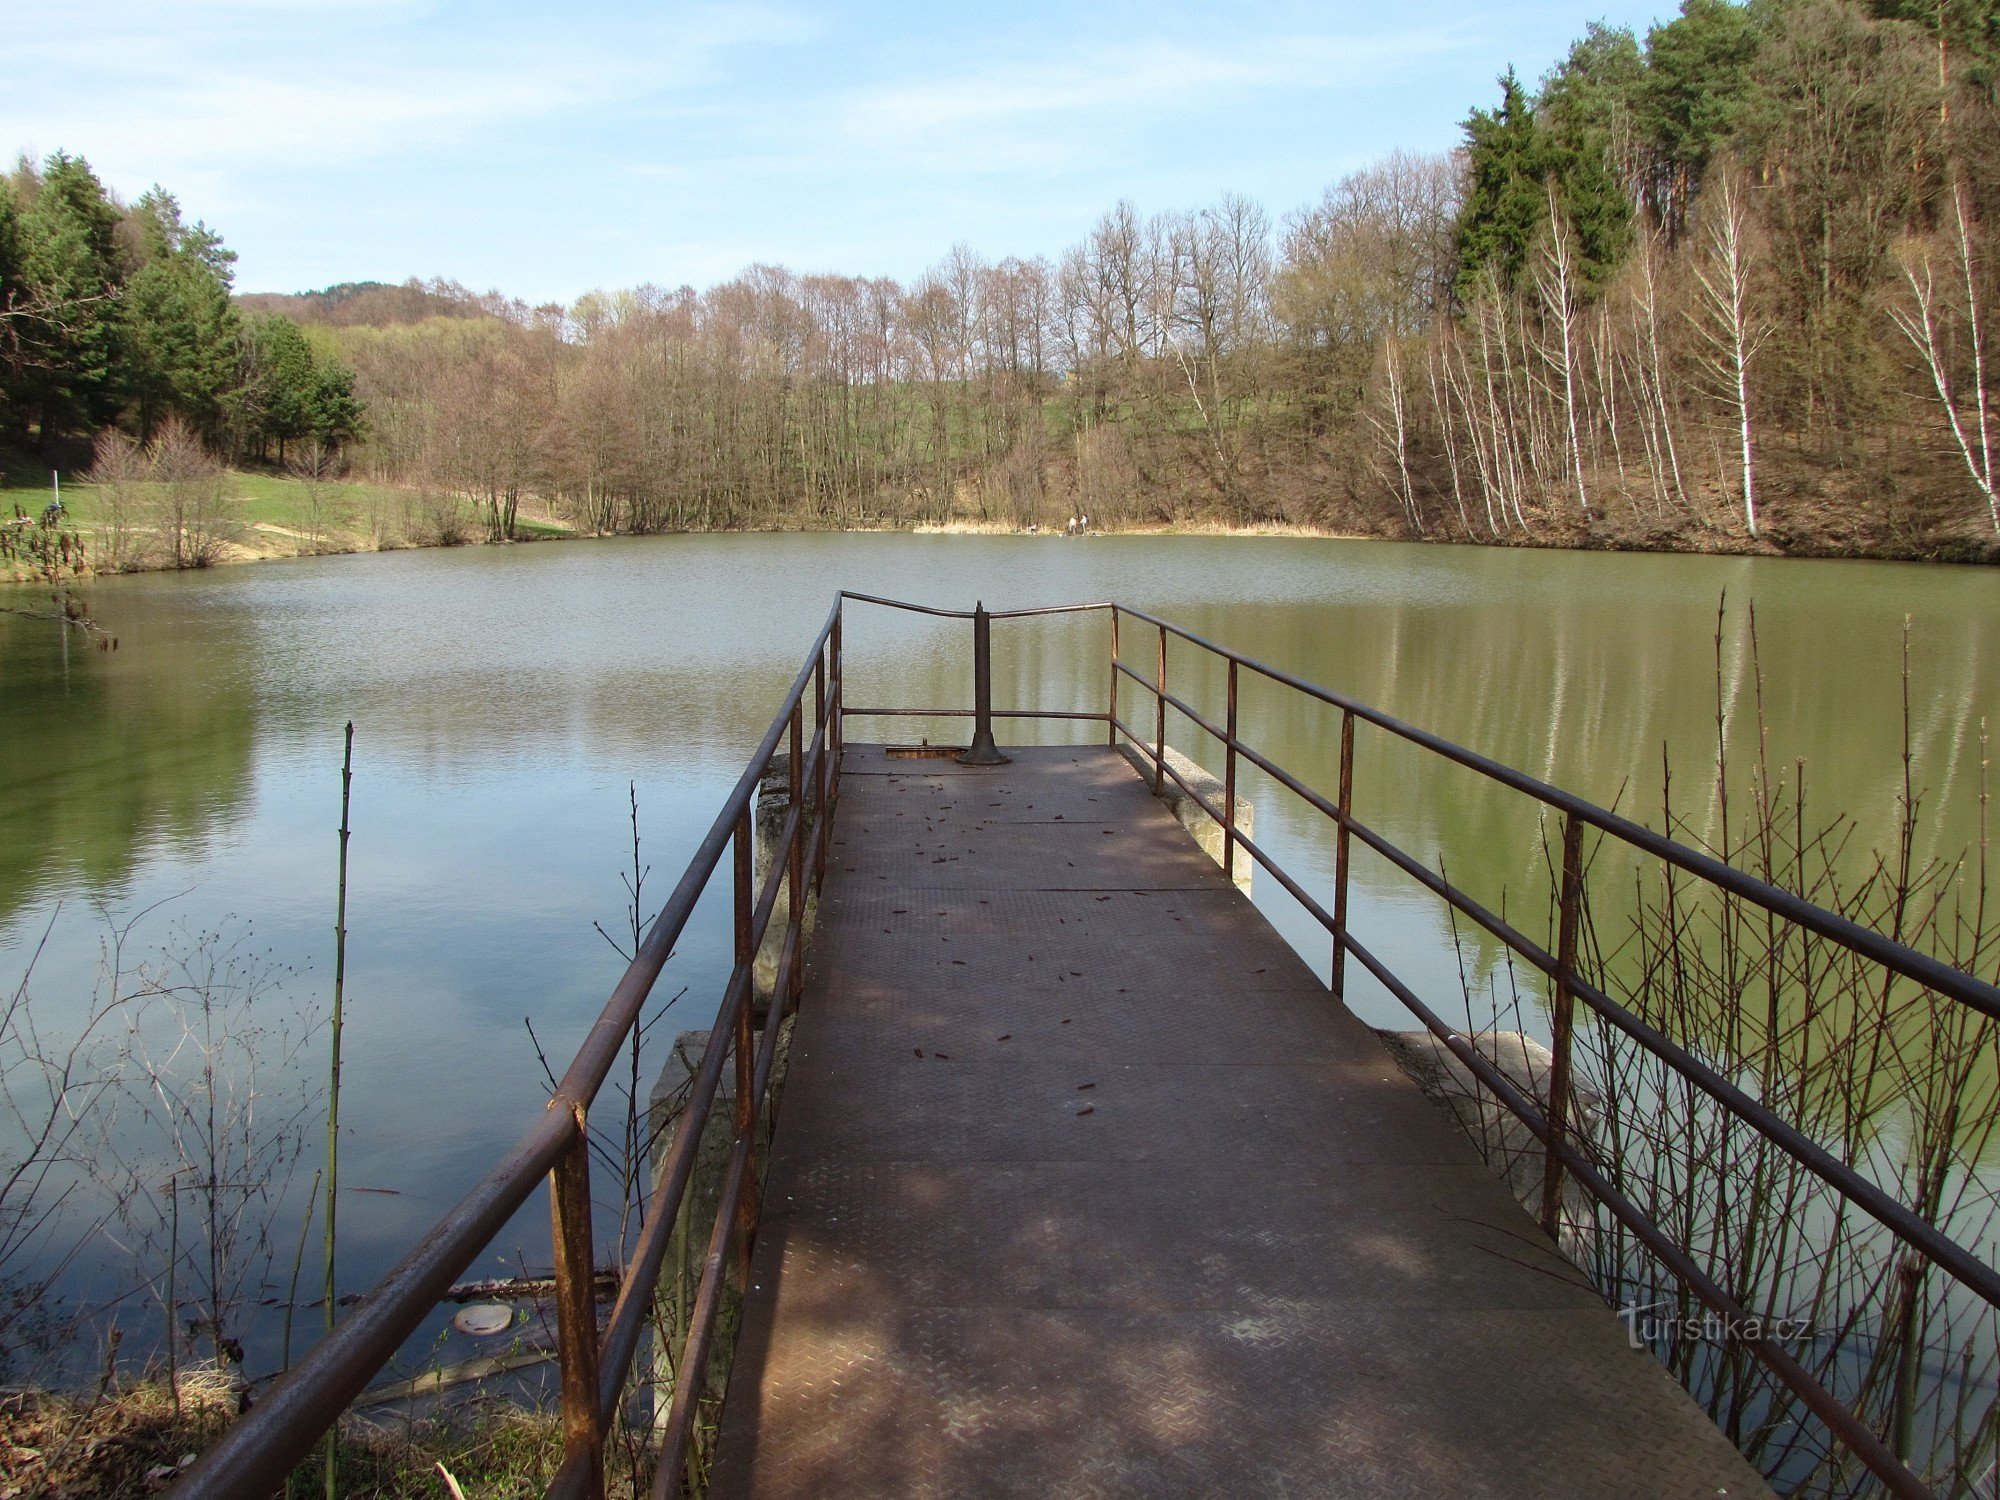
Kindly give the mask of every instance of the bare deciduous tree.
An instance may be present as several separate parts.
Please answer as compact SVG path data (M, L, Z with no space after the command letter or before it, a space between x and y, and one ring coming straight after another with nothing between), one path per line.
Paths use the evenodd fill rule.
M36 1325L52 1322L52 1295L71 1264L111 1218L112 1207L91 1204L91 1136L100 1102L118 1081L116 1031L131 998L122 953L129 926L110 925L100 983L65 1036L53 1035L39 1017L31 990L37 960L50 935L46 928L12 990L0 996L0 1159L0 1369L8 1369L50 1329Z
M98 555L102 565L116 572L143 566L151 549L143 522L151 468L147 452L139 444L114 428L100 433L93 448L93 466L83 478L95 488L97 497Z
M1403 350L1395 337L1384 337L1380 359L1381 398L1378 405L1372 404L1366 411L1367 420L1390 455L1394 468L1393 478L1385 473L1371 454L1370 465L1396 497L1411 533L1420 537L1427 531L1416 497L1410 466L1409 408L1407 400Z
M320 551L327 545L334 531L351 523L353 511L341 499L338 482L344 463L340 449L317 438L309 438L299 442L287 455L285 466L290 474L301 483L304 498L301 516L307 550Z
M171 568L207 568L218 561L242 531L226 486L228 471L179 416L169 416L146 451L146 477L154 533Z

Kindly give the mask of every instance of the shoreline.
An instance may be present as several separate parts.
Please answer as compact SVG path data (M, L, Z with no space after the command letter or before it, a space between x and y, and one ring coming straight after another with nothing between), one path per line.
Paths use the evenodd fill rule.
M1286 522L1230 523L1208 520L1095 527L1081 538L1059 529L1029 529L995 521L966 518L906 525L882 525L734 527L641 533L583 531L551 516L522 517L525 533L505 540L470 535L447 541L396 541L384 546L351 535L327 545L305 546L307 533L270 522L251 522L208 567L227 567L325 557L624 539L645 536L856 534L1011 537L1067 541L1127 537L1378 542L1541 551L1623 553L1699 557L1737 557L1822 561L1866 561L1941 566L2000 566L2000 545L1957 556L1863 553L1832 550L1787 550L1746 538L1724 537L1706 548L1650 544L1641 539L1569 534L1509 541L1446 538L1393 537ZM158 564L111 570L60 568L54 575L17 558L0 562L0 586L51 586L144 573L205 571ZM86 539L95 539L95 526L79 526Z
M1396 539L1292 523L1271 522L1237 526L1211 521L1095 528L1082 538L1056 529L1031 530L996 522L967 519L911 525L787 526L697 529L643 533L595 532L575 529L551 518L534 518L527 534L503 539L470 536L447 542L400 541L383 547L362 538L346 538L347 544L300 546L310 539L299 530L266 522L250 523L240 538L227 544L222 555L203 567L177 569L164 563L102 571L87 565L80 570L60 569L56 576L11 559L0 565L0 585L44 585L153 573L205 571L214 568L339 556L384 555L400 552L630 539L640 536L867 534L1005 537L1069 541L1120 536L1385 541ZM88 539L94 529L79 528Z

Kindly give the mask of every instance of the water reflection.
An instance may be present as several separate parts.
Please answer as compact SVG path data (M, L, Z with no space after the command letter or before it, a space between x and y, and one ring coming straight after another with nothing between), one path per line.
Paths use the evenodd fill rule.
M541 1100L542 1076L521 1021L530 1014L551 1057L569 1055L619 967L590 924L618 922L627 779L636 782L656 902L701 837L839 587L950 605L1022 606L1118 597L1654 823L1666 756L1690 797L1713 763L1718 692L1715 612L1726 590L1720 698L1739 723L1753 698L1748 609L1755 604L1773 765L1804 758L1813 806L1854 817L1856 852L1889 841L1900 788L1902 619L1912 615L1912 745L1932 854L1951 854L1976 836L1980 724L2000 701L2000 617L1991 573L1894 565L1541 553L1285 540L710 536L320 560L96 583L89 603L123 648L113 655L67 649L55 627L0 614L0 982L10 983L58 903L89 895L134 907L174 894L192 914L245 913L310 996L327 984L340 724L358 723L348 1058L352 1183L395 1190L342 1203L356 1282L372 1276L485 1165ZM1365 727L1357 740L1357 814L1536 933L1548 887L1534 805ZM969 625L853 608L847 622L850 702L970 702ZM1001 704L1096 711L1107 697L1107 621L1098 616L996 627L995 696ZM1356 862L1355 929L1426 994L1455 995L1459 968L1440 907L1370 856ZM1246 675L1240 717L1247 738L1313 785L1337 781L1338 714ZM1320 816L1248 771L1261 839L1314 890L1331 886L1331 842ZM668 974L687 1027L711 1015L728 956L723 913L705 905ZM88 991L98 933L66 918L40 971L50 1004ZM1174 690L1219 713L1224 679L1217 664L1176 643L1168 660ZM1268 879L1256 898L1324 973L1325 937ZM494 1255L535 1261L547 1227L536 1205ZM1353 1001L1376 1024L1407 1024L1396 1004L1363 983ZM960 722L879 722L867 733L948 739ZM1176 717L1169 739L1219 768L1216 751ZM1066 740L1080 727L1014 725L1015 738ZM1149 670L1154 644L1127 624L1124 647Z
M240 633L161 620L142 650L104 652L89 638L51 622L0 614L0 765L7 769L0 795L0 933L13 913L54 887L115 897L149 849L197 860L210 837L245 814L257 732L258 699L242 675L208 670L214 662L239 660L247 649Z

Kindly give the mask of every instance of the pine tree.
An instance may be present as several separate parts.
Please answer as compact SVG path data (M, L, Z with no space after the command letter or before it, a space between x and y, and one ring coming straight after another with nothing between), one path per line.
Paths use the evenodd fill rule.
M1682 233L1702 175L1713 155L1725 148L1754 93L1752 70L1763 36L1752 11L1729 0L1684 0L1680 18L1648 32L1645 82L1639 98L1640 125L1653 158L1649 193L1656 216L1676 241Z
M1637 132L1638 98L1646 77L1643 57L1631 32L1593 23L1565 60L1545 81L1537 102L1547 169L1554 179L1560 208L1576 240L1580 284L1588 295L1603 290L1630 246L1635 196L1640 174Z
M1868 0L1866 8L1875 19L1907 21L1928 32L1936 49L1938 75L1941 82L1965 83L1985 93L1990 100L2000 80L2000 5L1993 0Z
M1481 275L1491 269L1502 287L1511 289L1522 272L1547 208L1543 183L1550 164L1535 114L1512 68L1500 77L1501 104L1493 111L1474 109L1466 121L1467 191L1458 222L1455 291L1461 302L1469 302Z
M39 419L41 444L71 431L88 431L114 418L118 402L116 370L121 353L116 300L124 275L116 237L119 213L86 161L58 152L47 160L35 198L21 218L21 273L28 309L23 319L20 398Z
M240 377L239 322L230 301L230 267L235 257L204 224L185 225L177 200L157 186L134 206L134 218L140 230L144 263L126 284L122 310L129 358L124 381L142 439L148 439L162 417L177 412L208 441L214 441L224 420L226 399Z
M288 443L310 438L336 448L360 435L363 406L353 393L355 375L330 352L316 350L301 326L280 313L252 319L241 339L244 377L232 400L233 415L243 446L264 453L274 441L282 460Z
M308 404L308 426L306 435L331 449L337 449L364 434L364 403L354 394L355 372L325 350L315 350L313 379Z

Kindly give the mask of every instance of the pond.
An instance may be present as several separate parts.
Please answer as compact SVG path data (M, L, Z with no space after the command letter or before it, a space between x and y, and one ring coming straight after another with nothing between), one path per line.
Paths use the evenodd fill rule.
M630 859L628 783L637 799L649 911L665 896L754 747L838 587L954 607L1016 607L1116 597L1657 825L1665 763L1688 814L1713 776L1719 700L1747 756L1759 696L1774 768L1804 761L1812 824L1847 815L1855 852L1893 843L1904 776L1904 635L1908 617L1909 739L1925 857L1953 858L1979 836L1984 724L2000 707L2000 579L1988 571L1887 564L1540 552L1296 539L805 535L696 536L349 557L92 581L80 593L117 650L45 621L0 613L0 987L11 995L30 965L38 1023L58 1036L90 1001L109 934L141 913L128 950L139 955L216 927L278 968L267 1004L324 1016L331 985L341 728L355 722L341 1217L343 1285L363 1288L484 1170L544 1101L540 1049L561 1069L623 965L592 924L619 931ZM1357 815L1537 933L1546 931L1547 864L1532 804L1363 730L1355 770ZM846 633L850 704L969 702L969 626L853 607ZM996 626L995 703L1097 711L1104 706L1106 625L1093 617ZM1438 904L1374 858L1355 863L1353 929L1425 994L1456 1000L1460 961ZM1318 788L1334 787L1338 715L1245 678L1244 737ZM686 992L654 1043L708 1023L727 967L726 912L712 901L699 912L658 993ZM1332 841L1321 818L1267 782L1246 778L1260 838L1314 891L1331 888ZM535 1201L479 1273L546 1264L547 1215ZM1259 879L1255 899L1324 974L1326 939L1272 881ZM131 1278L128 1252L101 1243L73 1276L80 1297ZM1176 646L1175 688L1219 709L1220 675ZM1357 982L1349 998L1373 1025L1413 1025L1382 990ZM963 734L951 723L853 722L850 738ZM315 1145L272 1232L288 1266ZM325 1067L322 1032L289 1066L315 1079ZM1221 764L1180 719L1169 741ZM1057 740L1084 729L1048 724L1031 732Z

